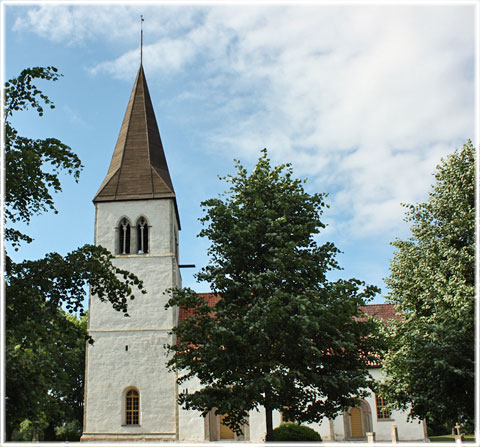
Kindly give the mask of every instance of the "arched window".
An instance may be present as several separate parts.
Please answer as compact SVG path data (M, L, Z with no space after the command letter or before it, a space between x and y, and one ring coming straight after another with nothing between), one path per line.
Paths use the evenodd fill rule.
M119 228L119 254L130 254L130 248L131 230L130 225L127 219L123 218L120 223Z
M137 222L137 253L149 253L148 238L148 225L146 220L144 217L140 217Z
M126 394L126 403L125 407L126 425L139 425L139 416L140 412L139 401L139 392L134 389L130 389Z

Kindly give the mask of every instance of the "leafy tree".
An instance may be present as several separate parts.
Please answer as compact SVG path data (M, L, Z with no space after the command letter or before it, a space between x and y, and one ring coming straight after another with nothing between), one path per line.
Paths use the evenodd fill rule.
M49 425L44 414L42 414L40 418L33 422L28 419L26 419L20 423L19 427L16 434L13 439L15 441L33 441L37 442L39 441L43 441L43 430Z
M11 438L14 429L23 423L23 432L27 433L30 426L36 434L46 423L54 437L54 426L76 418L81 423L83 392L83 353L86 336L86 327L65 314L65 310L83 315L86 285L101 301L109 301L114 308L127 314L127 301L134 298L133 289L144 290L141 281L134 275L111 264L112 255L105 248L86 245L64 256L52 252L39 260L16 263L7 255L5 264L6 300L6 404L7 440ZM5 238L16 250L22 242L30 243L33 239L14 227L19 222L29 224L33 216L52 210L56 212L52 195L61 191L60 174L65 172L78 181L82 166L80 160L70 147L55 138L31 139L20 135L11 122L14 113L32 108L42 117L45 107L54 108L54 104L34 84L35 80L57 81L60 75L54 67L24 69L21 74L5 83L5 161L6 171L5 218Z
M167 306L180 306L194 310L193 315L180 323L172 330L178 337L178 343L169 347L173 355L167 366L182 372L177 382L182 383L192 377L198 377L203 388L193 393L180 393L179 402L187 408L199 410L205 415L215 407L218 414L228 415L224 421L238 434L250 410L262 405L266 410L267 440L272 440L272 410L282 410L288 418L301 422L319 421L325 416L332 417L345 407L354 405L357 398L365 395L370 382L367 367L372 339L366 336L372 331L372 322L358 318L358 308L379 290L356 279L332 281L327 280L327 271L339 268L335 256L339 251L330 241L319 245L315 236L326 226L320 221L325 195L305 193L302 181L293 178L290 164L272 167L265 151L251 174L237 161L237 175L223 178L232 185L224 197L211 199L202 203L206 214L201 220L204 226L199 236L210 239L210 263L198 273L197 279L209 282L212 292L222 298L212 307L191 289L174 290Z
M62 424L62 425L55 428L56 435L59 440L68 441L76 441L80 439L82 432L82 427L79 422L75 420L67 423Z
M435 174L435 182L426 203L407 205L406 221L411 223L411 237L407 240L396 240L392 245L397 248L390 265L391 273L386 283L391 290L387 298L398 307L404 318L400 321L395 321L386 329L388 348L384 362L384 369L388 377L384 391L386 397L401 408L411 408L412 415L453 426L455 422L472 423L474 415L474 394L475 260L475 149L470 141L440 163Z
M82 167L80 160L70 147L55 138L39 139L32 139L19 135L11 122L14 113L34 108L41 117L44 113L44 107L55 108L53 102L39 90L33 81L39 79L57 81L60 75L55 67L36 67L23 70L19 76L6 82L4 93L5 108L4 113L5 141L5 171L6 175L5 184L5 213L7 221L11 224L18 222L30 223L31 217L47 210L55 210L52 194L62 191L59 176L60 171L66 171L78 181ZM20 241L31 242L32 238L8 225L5 230L5 237L13 246L18 248Z
M73 425L80 427L83 415L83 383L85 363L85 339L87 320L86 315L80 320L74 315L70 315L59 309L56 315L40 306L36 313L39 325L47 322L49 330L42 333L42 338L28 337L31 347L21 349L18 345L13 347L13 352L8 352L6 370L8 378L7 398L7 411L11 414L27 415L22 406L32 407L28 418L16 425L19 429L16 435L25 441L48 440L64 439L66 434L70 440L79 440L80 436L75 439L71 437L71 429L68 433L64 431ZM27 395L24 391L18 394L18 390L24 388L27 380L34 380L34 392ZM15 329L21 337L26 335L21 330L29 330L32 323L18 325ZM9 325L8 337L12 336L13 331ZM7 345L11 350L12 342L8 338ZM30 398L34 405L27 401L20 401L26 398ZM39 371L38 362L43 367Z

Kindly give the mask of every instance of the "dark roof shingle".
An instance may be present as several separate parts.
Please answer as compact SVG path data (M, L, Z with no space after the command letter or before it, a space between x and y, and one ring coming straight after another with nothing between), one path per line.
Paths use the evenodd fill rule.
M157 199L170 198L174 200L176 209L175 191L172 184L160 135L143 68L140 66L128 104L107 175L94 198L93 202L102 202L147 199Z

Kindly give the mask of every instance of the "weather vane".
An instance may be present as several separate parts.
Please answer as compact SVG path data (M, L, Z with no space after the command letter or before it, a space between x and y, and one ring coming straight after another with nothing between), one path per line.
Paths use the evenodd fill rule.
M141 43L140 52L141 60L141 64L142 66L143 58L143 25L144 19L142 14L141 17Z

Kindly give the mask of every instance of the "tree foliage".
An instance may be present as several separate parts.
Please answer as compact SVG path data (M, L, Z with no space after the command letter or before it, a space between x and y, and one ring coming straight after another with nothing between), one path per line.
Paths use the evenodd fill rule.
M296 421L318 421L325 416L333 416L343 408L354 405L356 398L364 395L370 382L367 367L372 339L366 336L373 330L370 321L358 318L358 308L379 290L354 279L331 282L327 278L328 271L339 268L335 256L339 251L330 241L319 245L317 235L325 226L320 219L325 203L325 194L308 194L303 187L303 181L294 178L290 165L271 166L265 149L251 175L237 162L237 175L223 178L232 185L225 195L202 202L205 214L201 220L204 226L199 236L210 239L210 263L199 272L196 279L208 282L213 293L222 298L212 307L191 289L174 290L167 306L180 306L194 311L192 316L179 323L172 331L178 336L178 343L169 347L173 355L168 364L170 368L180 370L179 383L197 376L203 388L197 392L180 394L179 401L187 408L199 410L204 414L216 407L218 414L227 414L225 422L238 433L250 410L264 405L266 411L267 439L272 440L272 410L277 409Z
M110 302L114 308L127 314L127 301L134 298L134 289L144 292L142 283L136 276L114 266L111 262L113 257L105 248L86 245L64 256L52 252L41 259L16 263L7 254L5 263L6 329L6 408L7 438L10 439L14 429L21 429L27 437L31 431L37 436L39 431L47 427L46 440L55 440L55 425L62 426L76 420L82 423L84 359L85 342L87 338L85 319L80 323L70 313L84 314L86 287L101 300ZM12 117L18 112L33 109L42 117L45 108L54 109L54 103L34 84L37 80L56 81L61 76L55 67L36 67L23 70L20 75L5 84L5 163L6 169L5 220L5 238L16 250L22 242L30 243L32 238L14 227L20 222L29 224L34 216L50 210L56 212L52 195L61 191L61 173L69 174L77 182L83 165L70 147L55 138L33 139L21 136L12 124Z
M5 216L11 224L18 222L30 223L31 217L45 211L52 210L56 212L52 195L61 191L60 172L65 171L72 175L77 182L82 166L80 160L70 147L55 138L39 139L33 139L21 136L11 123L11 119L15 112L22 111L32 108L36 110L41 117L44 113L44 107L55 108L53 102L36 87L32 80L39 79L57 81L60 75L55 67L37 67L24 69L19 76L6 82L4 91L5 99L4 121L5 129ZM31 242L32 238L8 225L5 230L5 238L14 246L18 248L20 241Z
M454 426L456 421L472 424L474 415L474 394L475 256L475 149L470 141L457 151L441 162L435 173L435 181L427 202L414 205L407 205L406 221L411 223L411 237L407 240L397 240L392 244L396 249L391 265L391 275L385 282L391 290L387 298L402 312L403 319L392 323L387 329L388 350L385 357L384 370L388 376L384 392L387 398L402 408L412 408L410 414L438 422L446 422Z
M6 351L6 365L5 370L7 378L6 399L7 422L12 429L16 427L17 431L13 435L13 441L17 436L26 441L45 440L55 440L55 428L81 420L83 416L83 382L85 363L85 338L87 321L86 316L79 319L74 315L70 315L59 309L47 309L44 303L36 303L35 313L27 314L27 321L20 323L11 321L12 312L7 310ZM24 304L15 299L15 304L19 304L24 312ZM46 323L48 330L40 330ZM33 325L32 318L37 320Z

